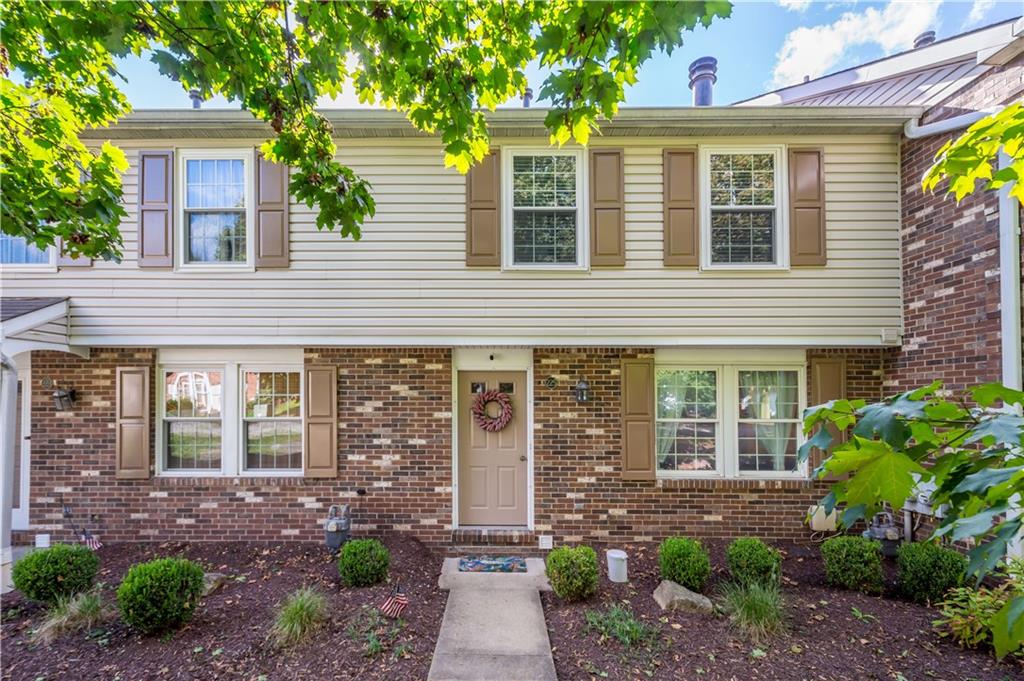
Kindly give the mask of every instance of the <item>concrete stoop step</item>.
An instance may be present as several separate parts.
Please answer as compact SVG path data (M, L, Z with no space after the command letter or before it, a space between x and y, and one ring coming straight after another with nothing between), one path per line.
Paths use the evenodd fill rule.
M445 558L439 581L439 587L450 591L428 678L432 681L557 681L539 590L550 590L542 559L527 558L527 573L471 573L458 571L459 558Z

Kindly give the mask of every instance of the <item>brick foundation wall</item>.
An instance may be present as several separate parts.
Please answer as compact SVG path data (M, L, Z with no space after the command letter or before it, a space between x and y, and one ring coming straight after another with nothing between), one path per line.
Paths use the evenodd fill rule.
M320 522L331 503L351 503L357 534L409 533L433 545L451 542L452 352L446 349L306 349L306 364L334 363L339 369L339 474L336 479L187 477L121 481L114 477L114 379L116 366L149 366L155 372L155 349L95 349L88 360L61 353L33 352L33 408L30 531L16 534L19 543L28 543L36 531L66 538L59 505L62 498L104 541L249 539L321 541ZM538 349L534 351L535 533L554 534L555 541L652 540L679 533L712 538L752 534L773 539L805 539L804 511L824 494L824 486L806 481L623 481L620 476L620 360L638 351L612 348ZM876 398L881 388L882 350L847 350L850 397ZM45 377L77 389L81 398L71 412L57 412L40 382ZM591 385L592 401L581 406L568 388L583 375ZM550 375L559 379L555 389L544 385Z
M904 139L901 148L902 214L902 255L904 310L904 332L902 350L894 356L887 373L886 392L903 391L941 379L949 389L959 391L970 385L1001 379L1000 276L999 266L998 193L981 189L958 204L941 189L933 194L924 194L919 183L939 148L957 132L915 140ZM1024 92L1024 55L1004 66L996 68L928 111L922 119L926 124L978 109L1017 101Z

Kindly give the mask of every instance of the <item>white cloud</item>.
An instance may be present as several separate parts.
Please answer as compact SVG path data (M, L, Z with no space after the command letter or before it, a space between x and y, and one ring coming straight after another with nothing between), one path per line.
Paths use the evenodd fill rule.
M806 10L811 4L811 0L778 0L778 4L784 8L791 11L802 12Z
M853 48L871 44L879 46L887 54L912 47L915 37L935 24L941 2L903 2L892 0L882 9L870 7L860 12L847 12L831 24L797 28L788 34L778 54L771 85L779 88L801 82L806 75L815 78L824 74L849 55Z
M981 22L984 17L992 8L996 4L995 0L974 0L968 16L963 25L964 28L972 26Z

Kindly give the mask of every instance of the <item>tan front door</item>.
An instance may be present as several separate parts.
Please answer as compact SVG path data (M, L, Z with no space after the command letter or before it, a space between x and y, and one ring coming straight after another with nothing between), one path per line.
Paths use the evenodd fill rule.
M527 481L526 372L460 371L458 375L458 440L459 522L460 526L527 526ZM487 432L474 422L472 411L476 393L496 389L509 394L513 410L511 422L499 432ZM491 404L489 410L492 415L498 413L497 405Z

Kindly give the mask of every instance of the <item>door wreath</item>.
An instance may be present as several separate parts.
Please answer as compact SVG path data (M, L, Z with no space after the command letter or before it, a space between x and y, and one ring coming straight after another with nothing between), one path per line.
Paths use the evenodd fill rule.
M511 401L507 394L498 390L489 390L477 393L472 406L472 412L475 423L483 430L489 432L498 432L502 430L510 423L513 411ZM498 415L492 416L487 413L487 407L492 402L497 404L500 409Z

